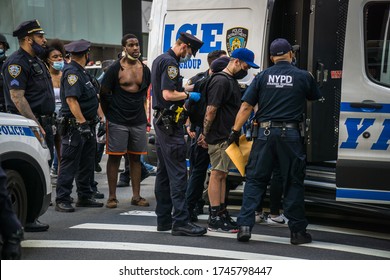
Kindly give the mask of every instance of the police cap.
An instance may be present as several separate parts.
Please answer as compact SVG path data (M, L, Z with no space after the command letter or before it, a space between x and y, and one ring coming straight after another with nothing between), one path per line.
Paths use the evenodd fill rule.
M28 35L37 33L42 34L44 34L44 32L39 23L38 20L34 19L35 20L31 20L23 22L13 31L13 35L14 37L18 37L20 39Z
M89 41L83 39L79 39L81 40L71 42L71 43L64 45L66 52L71 53L77 53L81 54L89 51L91 44Z
M8 50L9 49L9 45L6 38L3 34L0 33L0 42L4 44L5 48L5 50Z
M202 46L204 43L200 40L191 34L190 33L182 32L180 34L179 40L180 40L186 44L191 48L194 58L197 52Z

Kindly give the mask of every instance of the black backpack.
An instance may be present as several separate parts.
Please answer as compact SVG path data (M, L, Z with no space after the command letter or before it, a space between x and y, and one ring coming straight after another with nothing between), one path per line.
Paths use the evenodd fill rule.
M230 86L229 90L232 91L233 89L233 83L234 79L224 72L220 72L214 73L199 81L196 86L201 94L201 97L199 101L195 103L195 102L189 104L187 110L189 117L192 126L196 126L203 127L203 123L206 111L207 105L207 90L211 81L215 76L220 75L225 76L229 81Z

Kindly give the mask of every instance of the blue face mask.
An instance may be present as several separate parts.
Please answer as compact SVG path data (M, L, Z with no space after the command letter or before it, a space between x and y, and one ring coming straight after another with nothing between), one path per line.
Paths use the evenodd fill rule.
M180 63L184 63L190 60L192 56L191 54L187 54L186 57L182 58L180 58Z
M41 46L34 41L33 40L32 48L34 51L36 55L36 56L40 56L43 55L44 51L45 53L45 48Z
M63 69L64 65L64 61L54 61L52 65L52 67L56 70L61 71Z
M0 49L0 58L4 57L5 55L5 51L2 49Z

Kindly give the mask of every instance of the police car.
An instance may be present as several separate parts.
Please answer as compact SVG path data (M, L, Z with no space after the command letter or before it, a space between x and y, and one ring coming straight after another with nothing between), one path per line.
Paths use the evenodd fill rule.
M22 223L25 224L28 215L41 215L46 212L51 200L51 194L52 190L50 180L48 161L51 157L45 141L36 122L19 115L0 113L0 162L7 175L7 188L9 189L14 210Z

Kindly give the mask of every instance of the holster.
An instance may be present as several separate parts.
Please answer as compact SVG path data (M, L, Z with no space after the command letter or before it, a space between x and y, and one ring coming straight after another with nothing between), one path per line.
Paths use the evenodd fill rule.
M60 136L64 136L68 133L69 127L69 119L66 117L59 117L61 118L57 118L57 131Z

